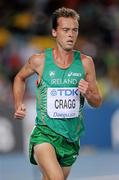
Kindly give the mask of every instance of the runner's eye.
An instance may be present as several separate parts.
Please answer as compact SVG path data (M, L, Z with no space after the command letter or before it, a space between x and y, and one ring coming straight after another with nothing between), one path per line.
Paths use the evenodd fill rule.
M74 28L73 30L74 32L78 32L78 28Z
M67 28L63 28L63 31L68 32L69 29Z

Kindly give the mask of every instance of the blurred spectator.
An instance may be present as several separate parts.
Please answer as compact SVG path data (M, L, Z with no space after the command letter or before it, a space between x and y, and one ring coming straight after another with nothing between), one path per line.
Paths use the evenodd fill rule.
M13 100L12 95L12 90L10 82L6 79L5 78L4 74L1 74L0 72L0 102L2 103L6 103L7 101L7 105L10 105Z

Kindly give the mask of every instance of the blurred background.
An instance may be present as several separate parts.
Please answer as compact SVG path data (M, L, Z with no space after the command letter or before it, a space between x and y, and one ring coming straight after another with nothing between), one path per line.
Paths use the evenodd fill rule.
M93 109L87 104L85 104L84 114L85 116L85 127L86 131L84 135L81 139L81 155L88 154L95 155L96 152L110 152L114 154L116 153L116 159L112 158L110 164L113 160L115 165L117 157L119 158L119 1L117 0L40 0L13 0L9 1L5 0L1 0L0 3L0 180L14 180L22 177L22 180L32 179L36 177L33 173L37 174L31 166L28 159L28 139L34 123L36 113L35 110L35 89L37 76L34 76L27 80L27 90L25 96L25 103L27 107L27 115L24 121L15 121L13 117L14 111L12 91L13 80L17 72L33 53L38 53L45 48L54 46L54 41L51 35L51 23L50 18L54 10L63 6L75 9L80 15L81 21L80 19L79 36L75 48L88 55L93 57L95 65L97 80L103 96L103 102L101 107L97 109ZM21 167L23 173L19 175L17 167ZM29 176L25 175L25 179L21 176L28 172ZM85 173L82 169L82 177ZM9 168L13 166L13 170ZM15 176L14 171L17 172Z

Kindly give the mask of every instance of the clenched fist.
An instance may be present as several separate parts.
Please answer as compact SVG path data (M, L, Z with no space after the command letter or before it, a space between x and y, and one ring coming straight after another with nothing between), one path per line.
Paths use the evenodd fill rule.
M86 96L87 92L88 94L89 87L89 83L83 79L81 79L78 86L79 91L80 91L83 96Z
M26 113L26 109L24 104L20 104L22 105L19 105L15 112L14 117L14 118L19 119L23 119L25 117Z

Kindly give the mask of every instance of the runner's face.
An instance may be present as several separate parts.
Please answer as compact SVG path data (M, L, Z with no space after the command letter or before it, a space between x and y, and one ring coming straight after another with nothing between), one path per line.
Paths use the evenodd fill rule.
M56 30L53 29L52 33L55 38L56 36L56 40L57 44L65 50L67 51L72 50L75 44L78 34L78 24L77 19L69 17L68 18L62 17L61 16L58 20L58 25Z

